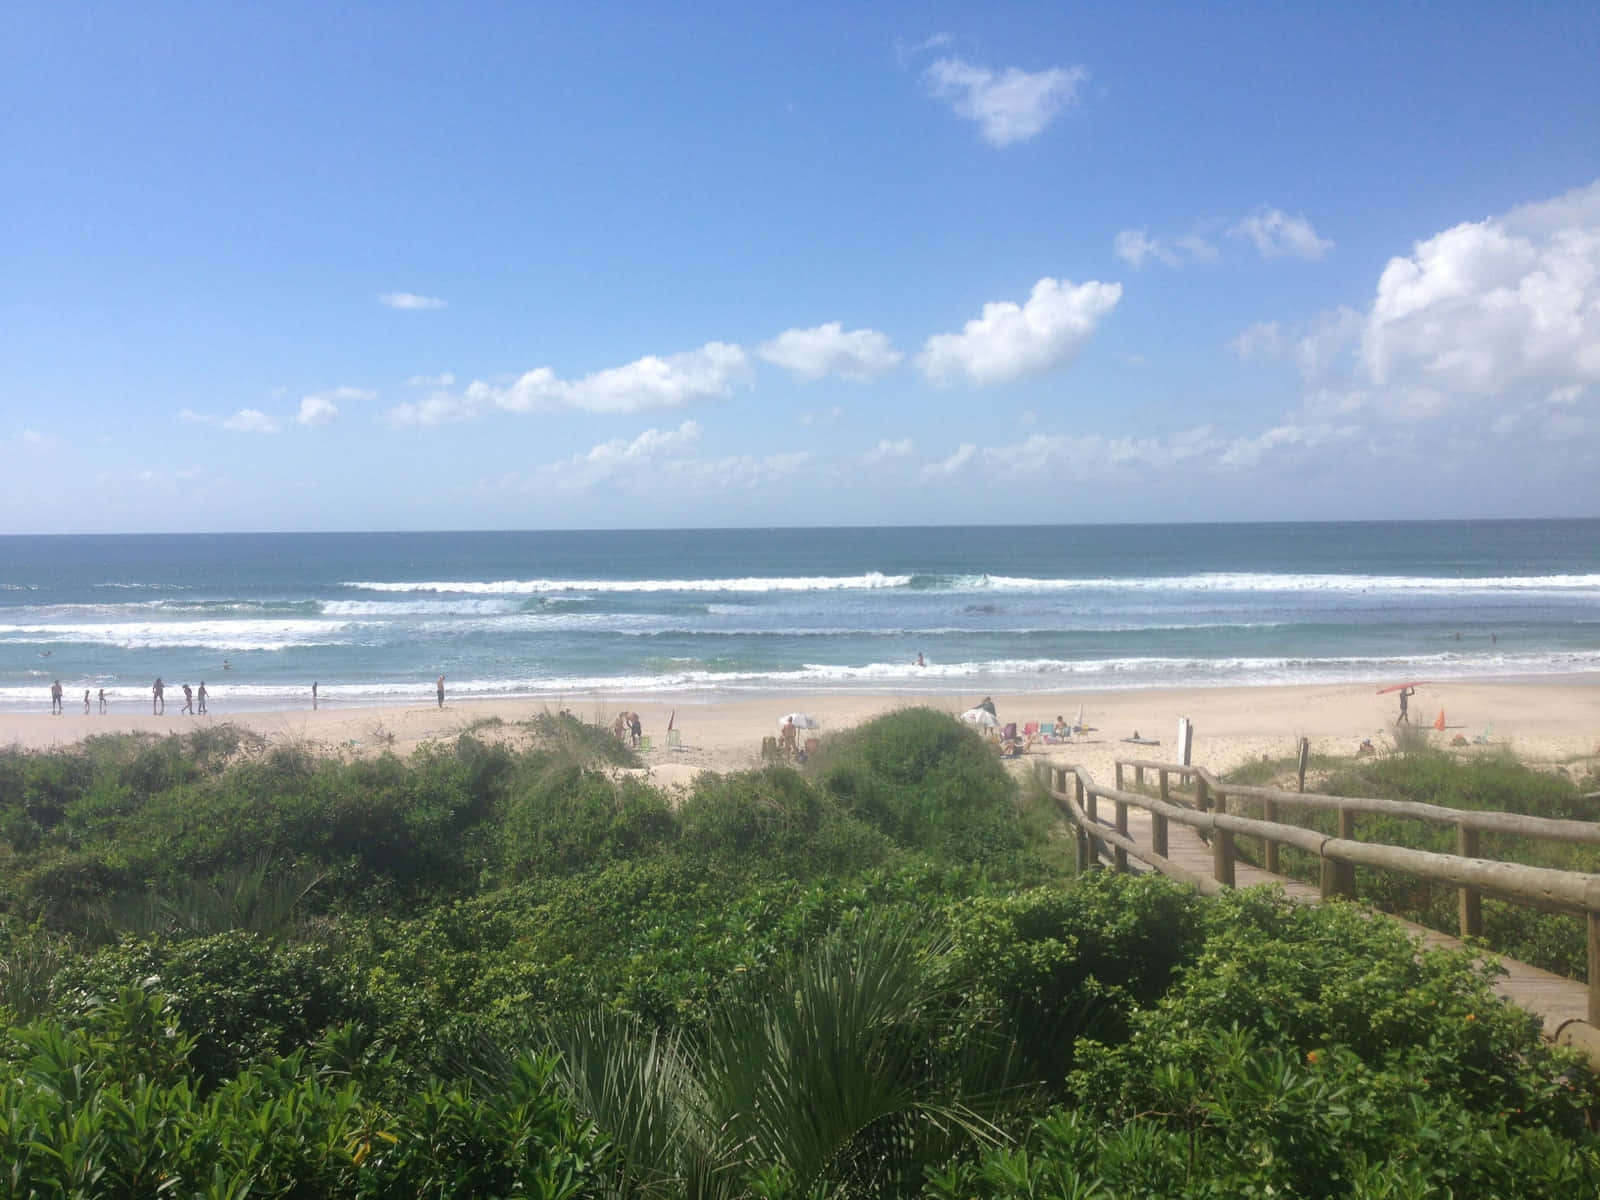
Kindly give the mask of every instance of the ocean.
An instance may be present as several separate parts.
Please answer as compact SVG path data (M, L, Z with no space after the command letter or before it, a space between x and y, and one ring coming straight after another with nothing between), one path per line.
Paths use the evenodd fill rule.
M46 711L51 680L63 681L70 713L84 690L105 688L115 706L148 702L151 682L206 684L217 713L305 704L313 680L329 706L427 703L442 672L452 698L681 695L706 698L758 691L1009 692L1520 677L1556 679L1600 671L1600 520L636 531L0 537L0 709Z

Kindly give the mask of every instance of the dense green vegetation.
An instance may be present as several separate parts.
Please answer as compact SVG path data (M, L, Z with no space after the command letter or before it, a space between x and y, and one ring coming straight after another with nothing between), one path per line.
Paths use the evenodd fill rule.
M0 1175L17 1196L952 1197L1589 1195L1600 1189L1594 1078L1488 993L1484 970L1463 956L1417 955L1402 935L1344 905L1304 911L1262 892L1207 901L1161 878L1067 875L1070 853L1039 796L1017 787L975 735L941 714L910 709L838 738L806 766L705 778L676 804L628 771L629 757L603 730L548 715L523 730L478 730L411 756L342 763L224 729L182 739L95 738L77 752L0 755Z
M1593 766L1575 774L1534 769L1501 750L1458 756L1431 743L1421 731L1400 741L1397 752L1368 759L1326 760L1313 764L1322 777L1308 782L1308 788L1328 795L1406 800L1465 810L1498 811L1553 818L1594 820L1600 812L1585 796L1600 788ZM1546 912L1487 896L1483 900L1483 941L1492 949L1514 959L1578 980L1587 977L1586 928L1581 916ZM1395 872L1357 869L1357 897L1380 909L1447 933L1458 933L1457 889ZM1482 833L1478 852L1484 857L1565 870L1600 873L1600 846ZM1366 813L1358 819L1357 835L1360 840L1451 854L1458 853L1454 827ZM1321 862L1307 853L1286 846L1280 850L1280 869L1289 876L1315 882ZM1293 762L1253 764L1230 777L1236 783L1265 783L1293 775ZM1280 810L1278 819L1331 834L1337 830L1335 813ZM1259 862L1259 845L1254 839L1240 839L1240 847Z

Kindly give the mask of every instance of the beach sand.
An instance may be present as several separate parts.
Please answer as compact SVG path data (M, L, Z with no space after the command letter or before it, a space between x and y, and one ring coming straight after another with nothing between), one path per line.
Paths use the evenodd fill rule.
M451 739L477 723L497 718L511 725L559 707L608 727L617 711L638 711L653 747L642 756L651 779L668 788L688 784L699 772L740 770L758 765L761 739L777 733L780 716L803 710L820 722L822 739L887 711L920 705L958 714L981 698L971 694L801 693L717 699L570 697L558 704L535 699L463 701L437 708L430 692L415 706L351 708L326 700L320 708L228 713L224 696L214 696L207 717L178 715L181 700L160 717L142 710L86 715L69 703L66 714L0 713L0 745L35 749L72 744L92 734L129 731L175 733L231 721L276 742L299 743L329 754L407 753L424 742ZM993 695L1002 723L1076 718L1080 704L1091 732L1067 745L1036 746L1012 766L1022 772L1044 763L1079 765L1108 782L1117 757L1173 761L1177 720L1186 716L1195 724L1193 761L1220 773L1261 757L1291 758L1302 736L1310 738L1313 752L1349 756L1369 737L1380 751L1391 746L1398 701L1366 684ZM1489 748L1507 748L1528 761L1558 764L1600 756L1600 687L1593 683L1467 681L1424 685L1411 700L1412 721L1440 745L1459 733L1468 739L1467 754L1484 752L1473 740L1488 731ZM675 713L681 746L665 746L668 717ZM1160 740L1160 746L1135 746L1120 740L1135 733ZM1430 728L1442 708L1448 729L1441 735ZM516 732L485 727L482 737Z

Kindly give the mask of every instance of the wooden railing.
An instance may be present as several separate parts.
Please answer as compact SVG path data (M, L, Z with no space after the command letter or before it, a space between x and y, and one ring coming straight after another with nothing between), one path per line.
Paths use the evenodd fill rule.
M1264 841L1264 869L1277 874L1280 845L1292 846L1320 858L1322 897L1354 896L1356 866L1402 873L1459 888L1458 913L1462 937L1482 934L1481 896L1488 893L1545 910L1580 914L1587 922L1588 1024L1600 1027L1600 875L1522 865L1479 857L1479 837L1485 832L1600 846L1600 824L1496 812L1458 810L1423 803L1331 796L1225 783L1202 767L1137 760L1117 761L1115 787L1101 787L1080 767L1051 768L1050 788L1061 811L1076 829L1080 870L1107 857L1117 870L1127 870L1130 857L1210 893L1235 884L1236 837L1253 836ZM1382 814L1455 827L1458 853L1452 855L1355 840L1356 820L1360 814ZM1169 826L1174 822L1193 828L1210 841L1213 870L1207 878L1169 859ZM1279 809L1325 810L1337 813L1337 836L1278 821ZM1133 806L1151 813L1151 845L1143 847L1128 835L1128 811ZM1258 800L1261 805L1261 819L1227 812L1229 799ZM1125 774L1131 769L1135 786L1144 787L1147 773L1156 773L1157 797L1124 789ZM1099 821L1099 802L1114 804L1114 819L1110 830ZM1174 779L1193 786L1187 795L1172 788Z

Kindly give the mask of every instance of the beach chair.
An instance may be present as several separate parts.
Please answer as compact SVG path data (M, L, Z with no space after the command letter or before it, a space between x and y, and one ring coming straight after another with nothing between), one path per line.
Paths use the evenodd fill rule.
M1048 742L1054 739L1056 735L1055 723L1046 721L1039 724L1038 734Z
M1040 732L1040 722L1028 722L1023 725L1022 730L1025 737L1032 737Z
M651 735L641 735L640 744L641 751L649 752L652 747Z
M666 738L666 744L669 749L677 749L681 748L681 731L674 729L667 731Z

